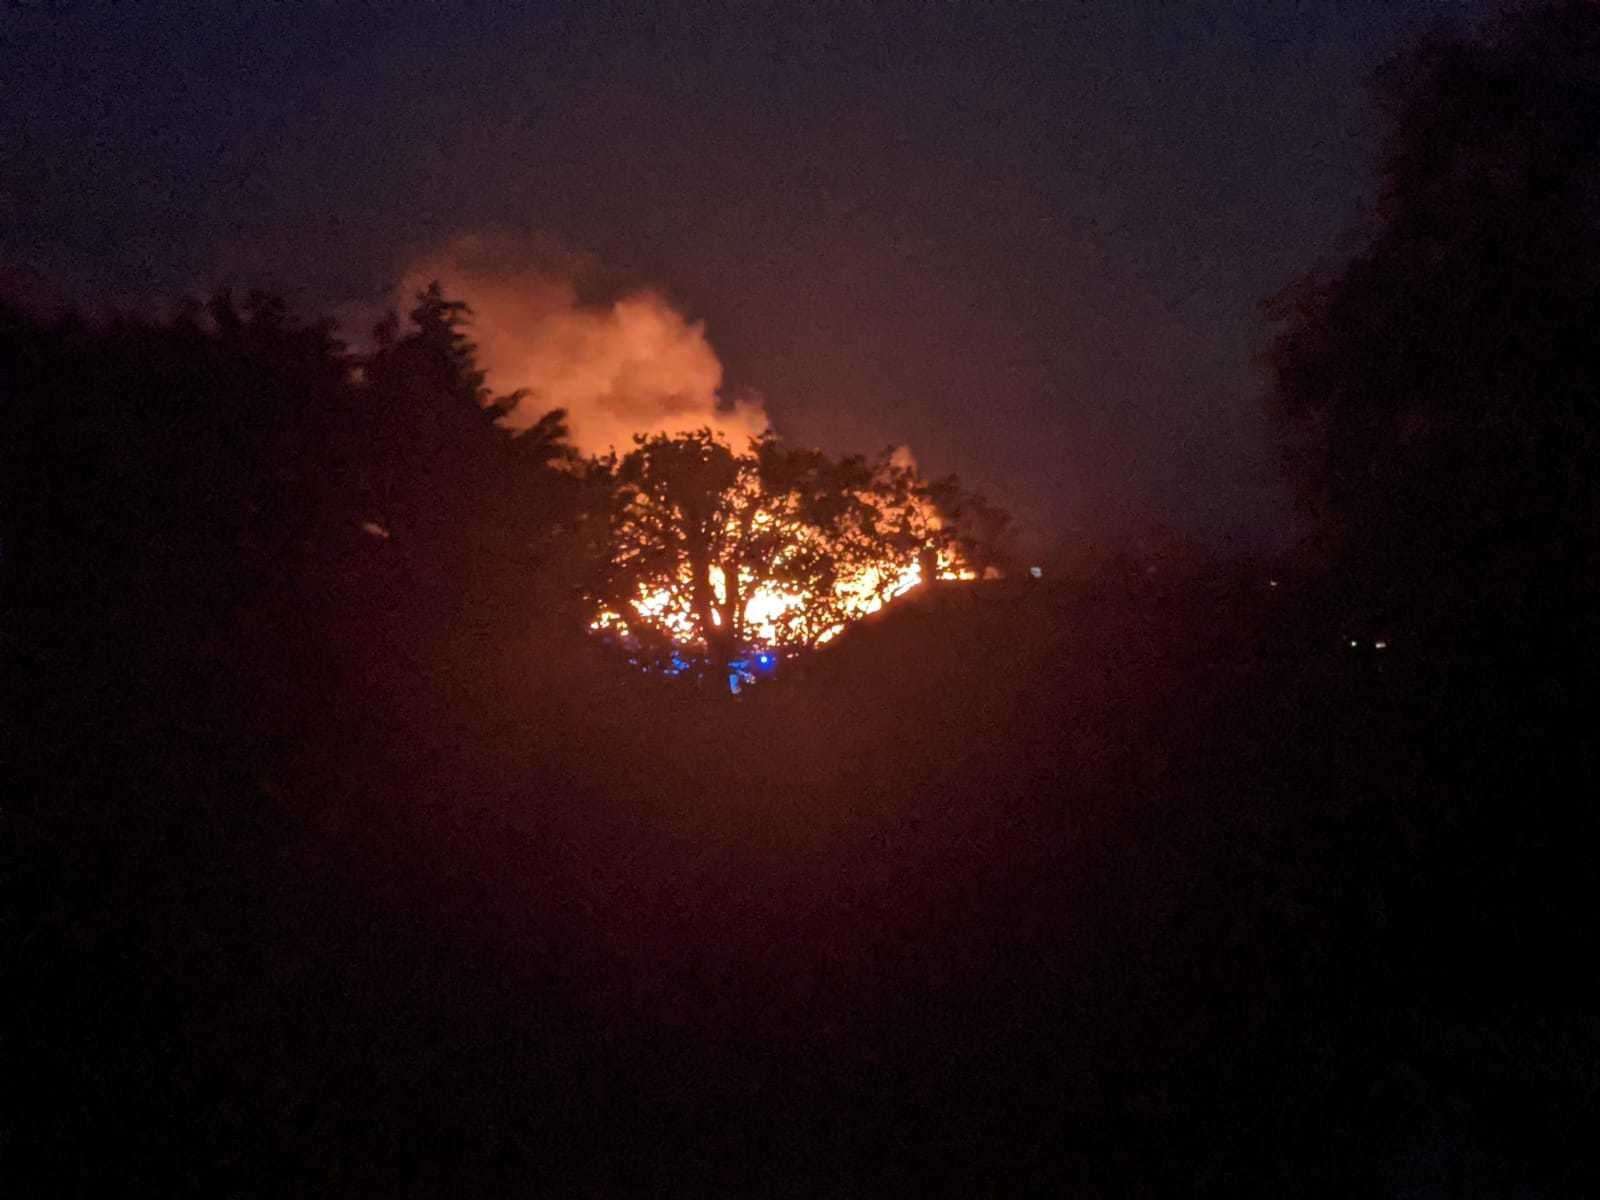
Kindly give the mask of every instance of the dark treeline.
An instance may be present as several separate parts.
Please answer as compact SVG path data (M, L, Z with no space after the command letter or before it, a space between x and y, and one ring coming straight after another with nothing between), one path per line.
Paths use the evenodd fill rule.
M635 671L586 630L602 478L568 469L559 413L512 435L474 363L468 314L435 289L357 354L271 297L214 300L161 319L45 319L0 306L0 590L3 594L7 1114L0 1158L17 1194L894 1193L1576 1195L1600 1186L1595 902L1596 415L1600 381L1600 19L1589 4L1558 4L1409 53L1380 81L1392 121L1371 241L1358 257L1274 300L1273 395L1315 539L1282 562L1244 564L1136 545L1034 586L950 586L907 598L743 697Z

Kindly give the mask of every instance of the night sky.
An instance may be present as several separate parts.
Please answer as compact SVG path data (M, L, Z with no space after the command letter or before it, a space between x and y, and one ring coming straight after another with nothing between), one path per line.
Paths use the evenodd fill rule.
M219 284L274 286L309 311L379 302L414 256L466 231L546 237L660 289L706 326L734 388L757 388L784 434L837 452L908 441L930 471L954 470L1017 510L1042 540L1114 537L1156 519L1227 548L1278 545L1292 532L1252 356L1264 337L1258 302L1313 265L1349 252L1371 181L1374 121L1364 84L1375 64L1434 19L1476 17L1483 5L1286 3L831 6L606 6L293 6L10 4L0 14L0 282L35 297L136 305Z

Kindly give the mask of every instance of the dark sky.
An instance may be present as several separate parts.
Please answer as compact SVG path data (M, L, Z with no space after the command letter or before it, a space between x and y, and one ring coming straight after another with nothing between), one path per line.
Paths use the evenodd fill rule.
M782 432L839 451L908 440L928 469L961 471L1054 536L1118 534L1154 518L1212 540L1258 547L1289 529L1251 354L1264 338L1258 302L1320 259L1346 251L1371 179L1372 115L1363 85L1374 64L1433 19L1476 15L1483 5L1305 2L865 5L106 5L41 2L0 8L0 277L40 292L132 302L225 282L279 286L309 309L381 296L410 255L465 230L508 229L545 235L663 289L707 327L735 385L761 390Z

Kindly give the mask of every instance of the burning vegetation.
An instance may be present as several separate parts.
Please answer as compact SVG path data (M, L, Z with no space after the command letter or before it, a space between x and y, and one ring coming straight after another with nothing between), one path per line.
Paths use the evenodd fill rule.
M677 435L637 435L632 452L592 459L587 470L607 499L590 595L595 612L590 629L623 645L638 664L676 674L700 664L737 686L740 662L769 668L780 655L821 647L855 621L930 578L968 579L999 570L999 542L1008 518L980 497L963 492L955 478L925 482L903 451L888 451L873 461L788 447L770 432L751 440L742 453L709 428Z
M905 447L840 458L788 445L772 430L758 396L725 394L723 368L701 322L692 320L652 288L609 280L594 262L509 234L457 237L410 266L397 302L424 293L466 301L450 311L451 333L475 374L479 402L514 441L545 445L553 435L582 495L584 618L593 634L621 648L636 665L667 674L759 675L785 656L823 646L855 621L930 578L970 579L1004 570L1010 518L953 479L925 480Z

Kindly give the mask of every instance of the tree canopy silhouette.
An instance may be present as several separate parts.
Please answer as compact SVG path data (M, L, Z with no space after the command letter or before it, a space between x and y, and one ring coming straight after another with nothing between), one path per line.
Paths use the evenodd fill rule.
M646 654L704 653L718 671L753 642L776 647L813 648L916 581L972 559L995 566L1008 517L999 509L964 493L954 479L927 484L913 468L887 453L875 462L789 447L771 434L752 440L747 450L737 453L708 429L676 435L640 436L632 452L592 462L589 478L599 481L606 499L605 532L589 591L602 612L598 623L613 628Z
M261 293L181 304L169 319L125 315L94 323L70 316L50 325L10 309L0 314L7 422L0 542L11 568L0 580L9 609L38 619L13 622L14 634L35 642L73 613L82 630L155 641L161 631L216 631L271 608L308 644L371 644L379 617L392 623L389 645L424 644L464 618L510 627L547 608L576 626L576 561L567 545L579 498L575 480L551 465L568 454L562 415L553 411L526 432L512 433L496 420L517 397L494 398L485 385L467 332L470 312L435 286L420 294L407 324L392 316L378 326L372 351L354 355L336 338L332 322L298 320L280 298Z
M1277 404L1290 429L1291 460L1301 492L1362 604L1400 620L1475 627L1520 612L1532 624L1591 591L1597 575L1596 398L1600 393L1600 7L1570 1L1518 12L1472 38L1432 38L1388 65L1378 80L1390 126L1382 153L1382 189L1371 243L1338 273L1305 278L1270 305L1281 327L1270 352Z

